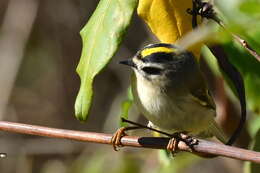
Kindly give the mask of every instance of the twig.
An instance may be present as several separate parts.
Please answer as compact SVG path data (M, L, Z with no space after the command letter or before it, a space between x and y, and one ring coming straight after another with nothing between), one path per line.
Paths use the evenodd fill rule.
M226 28L224 24L218 17L216 13L213 8L212 4L211 4L208 2L203 2L200 0L193 0L193 9L188 9L187 12L192 15L192 24L193 26L197 26L197 23L196 16L199 15L204 18L210 19L214 21L227 31L232 35L233 39L243 46L246 50L260 62L260 55L249 45L247 41L243 39L239 36L231 32Z
M235 41L236 41L243 47L253 56L260 62L260 55L251 47L247 41L243 39L239 36L231 32L227 29L222 21L218 18L216 14L212 14L212 16L208 19L211 19L217 23L224 29L230 33Z
M239 43L253 56L260 62L260 55L247 43L248 42L244 40L238 36L232 33L233 38Z
M56 138L70 139L72 140L89 142L105 144L111 144L112 135L109 134L90 132L77 131L61 129L52 128L40 126L17 123L12 122L0 121L0 130L10 132L41 136ZM239 148L216 143L200 139L199 139L199 144L194 146L194 151L191 152L209 154L237 159L240 160L251 161L256 163L260 163L260 152L257 152ZM143 148L162 149L166 149L167 145L169 141L169 138L161 137L146 137L128 136L124 136L121 141L122 145L127 146ZM179 150L184 151L190 152L190 149L185 143L181 142L178 145Z

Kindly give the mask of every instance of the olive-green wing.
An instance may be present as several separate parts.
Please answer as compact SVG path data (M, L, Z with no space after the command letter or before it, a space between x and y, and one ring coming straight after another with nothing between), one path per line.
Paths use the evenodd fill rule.
M210 95L209 91L206 87L202 87L200 88L194 89L190 91L190 92L194 99L196 101L203 106L208 107L215 110L216 108L216 107L211 95Z

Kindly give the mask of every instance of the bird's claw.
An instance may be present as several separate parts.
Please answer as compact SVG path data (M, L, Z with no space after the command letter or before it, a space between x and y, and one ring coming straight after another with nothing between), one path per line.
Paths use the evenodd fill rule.
M198 140L184 133L175 133L171 136L173 137L169 140L169 142L167 146L167 150L171 152L173 156L178 152L178 145L181 140L183 142L189 147L190 151L193 151L193 147L198 144Z
M111 139L111 143L113 147L114 150L117 151L118 151L118 147L123 147L122 142L121 144L121 139L122 137L128 135L124 132L126 131L126 127L122 127L120 128L114 133L112 138Z

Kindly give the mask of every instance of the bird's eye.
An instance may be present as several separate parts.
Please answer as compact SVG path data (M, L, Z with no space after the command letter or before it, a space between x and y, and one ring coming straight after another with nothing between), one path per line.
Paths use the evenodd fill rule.
M153 75L157 75L161 73L162 69L153 67L145 67L141 69L143 70L143 71L148 74Z

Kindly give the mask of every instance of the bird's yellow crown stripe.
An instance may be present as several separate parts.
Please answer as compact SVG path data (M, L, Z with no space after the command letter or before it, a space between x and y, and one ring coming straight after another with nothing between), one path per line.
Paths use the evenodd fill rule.
M142 57L145 57L150 55L154 53L158 53L161 52L166 53L170 53L174 52L174 49L173 48L161 47L152 47L154 48L150 48L144 49L141 53Z

